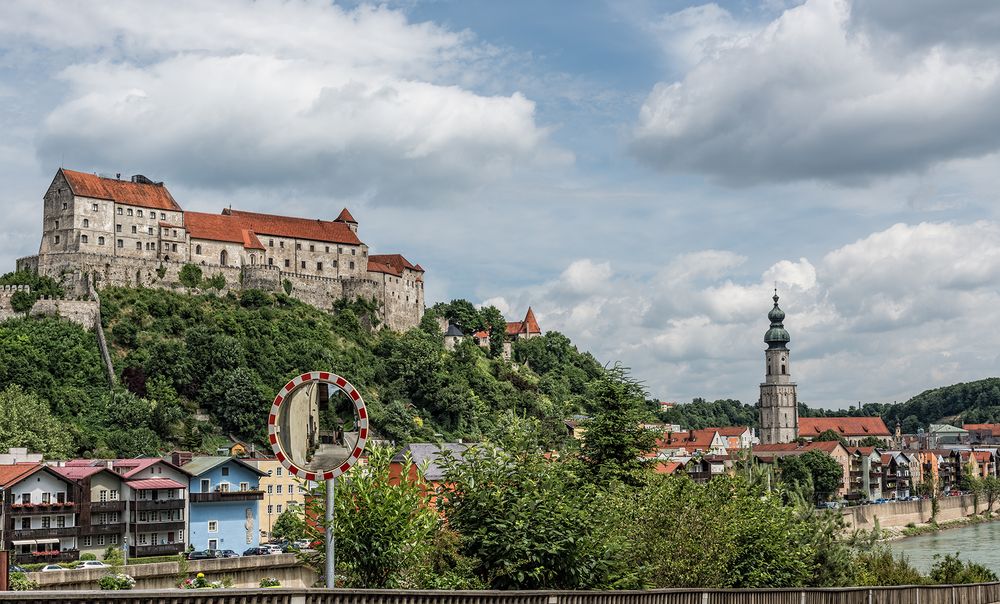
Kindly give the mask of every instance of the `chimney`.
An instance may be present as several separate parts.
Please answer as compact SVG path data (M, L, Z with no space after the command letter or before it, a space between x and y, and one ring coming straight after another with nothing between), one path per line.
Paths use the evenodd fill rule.
M181 467L190 462L193 456L192 452L182 451L173 451L171 454L171 463L176 466Z
M119 180L121 179L121 173L116 173L116 179Z

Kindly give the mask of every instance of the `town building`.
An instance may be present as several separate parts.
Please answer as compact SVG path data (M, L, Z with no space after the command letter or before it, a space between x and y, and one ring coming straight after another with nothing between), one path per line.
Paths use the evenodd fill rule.
M187 263L201 267L206 276L222 275L228 289L251 288L287 293L318 308L331 309L335 300L360 298L377 301L381 322L390 329L403 330L417 326L424 311L424 269L398 254L370 255L368 246L358 237L358 224L346 207L335 220L299 218L227 209L218 214L185 211L164 185L137 174L128 181L59 168L43 199L42 237L38 255L19 259L16 268L59 279L72 297L88 295L91 280L105 286L181 287L179 272Z
M848 492L846 498L850 500L855 499L867 499L872 501L883 497L882 490L883 471L882 454L875 447L848 447L848 451L851 455L849 476L850 482L847 488Z
M787 345L791 338L783 325L785 314L778 306L779 297L776 290L773 299L773 307L768 314L770 326L763 339L768 346L765 352L766 373L764 382L760 384L760 398L758 404L760 412L760 442L764 445L794 442L798 436L798 407L795 383L791 381L790 362L790 352Z
M390 463L390 480L400 480L404 478L409 481L426 483L431 487L435 487L444 479L445 469L442 463L444 457L449 457L461 461L469 446L462 443L411 443L402 448L393 458ZM403 469L407 459L412 462L408 474L403 477Z
M889 499L904 499L910 497L913 486L910 457L906 453L899 451L883 452L881 456L883 471L883 477L882 490Z
M306 493L316 486L314 482L305 482L289 474L278 459L272 458L257 457L242 460L262 473L259 479L259 488L263 496L258 503L259 525L262 539L270 540L273 536L273 525L281 514L288 509L304 505Z
M259 483L266 473L238 458L226 456L195 456L188 458L181 456L179 465L190 475L189 502L190 545L197 549L227 549L240 553L248 548L258 546L260 541L259 503L263 498Z
M12 561L20 564L44 562L48 563L74 561L79 558L77 520L80 498L80 490L78 484L37 461L0 465L0 528L0 545L12 555Z
M872 437L879 439L883 446L889 446L892 436L882 419L878 417L832 417L810 418L799 418L798 433L801 438L812 440L824 432L832 431L845 440L849 445L858 446L862 440Z
M961 445L968 444L970 439L969 432L965 429L947 424L930 424L927 434L929 443L928 448L935 448L947 445Z
M523 321L507 322L506 327L506 337L503 348L503 354L504 358L508 359L512 358L513 344L518 340L525 340L541 336L542 332L531 307L529 306ZM486 341L488 344L488 337Z
M843 478L835 494L838 498L845 498L850 489L851 481L851 453L839 441L821 441L817 442L761 444L753 448L752 455L761 463L775 464L778 459L787 456L801 455L811 451L819 451L830 455L841 467L843 471Z
M969 443L977 445L996 445L1000 444L1000 424L992 423L981 423L977 424L963 424L962 428L968 432Z
M79 522L79 549L81 554L86 553L92 554L100 558L110 546L120 547L125 541L127 512L122 477L111 469L110 463L98 465L84 466L52 466L52 469L67 479L75 481L80 487L81 493L78 516Z

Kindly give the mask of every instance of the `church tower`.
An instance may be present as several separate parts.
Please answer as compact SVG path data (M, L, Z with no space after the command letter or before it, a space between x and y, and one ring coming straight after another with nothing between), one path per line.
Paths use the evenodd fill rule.
M768 314L771 326L763 338L768 347L765 352L766 370L765 382L760 384L760 436L762 444L786 443L795 441L798 436L798 414L796 390L796 384L791 381L790 372L790 354L787 347L790 337L783 325L785 314L778 306L779 298L775 289L774 306Z

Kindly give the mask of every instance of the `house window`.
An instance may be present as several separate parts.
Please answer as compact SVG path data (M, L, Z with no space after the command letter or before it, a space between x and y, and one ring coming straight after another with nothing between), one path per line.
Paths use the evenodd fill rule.
M89 227L89 219L83 219L82 224L83 227L85 228Z
M133 216L133 211L130 207L127 211L127 215L129 216Z
M292 494L293 492L294 486L293 484L289 484L287 488L287 492L288 494Z
M26 517L25 517L21 519L21 529L31 529L31 519Z
M276 505L276 512L279 514L283 513L282 512L282 506L283 505L280 504Z
M101 489L99 492L99 501L102 502L106 502L108 499L109 490L105 489Z
M210 480L208 479L202 479L200 482L201 487L201 491L202 493L206 493L211 491Z
M148 543L148 538L147 534L144 533L139 535L139 544L144 545Z
M268 485L267 488L267 493L269 494L273 494L273 485Z
M85 547L91 547L92 541L92 540L91 536L86 536L82 537L82 546Z
M278 467L276 470L276 476L282 476L283 470L283 468L282 467Z
M66 526L66 521L65 516L57 516L56 519L56 524L57 528L65 528Z
M276 493L278 494L282 494L282 492L283 486L280 484L276 486Z
M43 504L47 504L51 502L51 493L45 492L44 491L41 495L41 501Z
M230 468L228 467L223 467L222 470L222 476L229 476L230 471L229 473Z
M218 521L208 521L208 532L210 533L214 533L218 532Z
M97 538L97 546L101 546L105 545L105 536L103 535L98 535Z
M89 239L87 235L82 235L81 238L81 242L87 244Z
M99 210L99 206L97 203L93 203L95 204L92 204L92 211L97 211Z
M110 537L110 543L113 544L118 544L118 538L119 538L117 534L112 534Z
M218 485L218 490L221 492L229 492L230 483L226 482L223 482Z
M323 269L323 263L321 262L317 262L317 269L318 271L322 271Z
M203 254L202 253L202 247L200 244L195 246L195 253L199 255Z
M273 507L272 505L268 505L267 508L267 514L270 515L273 513Z
M99 237L98 240L98 245L102 245L102 247L105 243L105 238L103 237Z
M41 518L41 528L50 528L51 526L51 518L48 516L44 516L42 517Z
M28 493L23 493L21 496L21 503L24 504L30 504L31 502L31 495Z
M240 491L248 491L249 489L249 483L245 482L241 482L240 485Z

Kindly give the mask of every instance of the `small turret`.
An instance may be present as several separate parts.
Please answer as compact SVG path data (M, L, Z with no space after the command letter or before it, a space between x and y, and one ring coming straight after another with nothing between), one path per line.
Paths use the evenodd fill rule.
M783 321L785 314L778 305L779 296L777 294L776 288L773 298L774 306L768 314L768 319L771 321L769 330L765 333L764 340L770 349L784 349L790 340L790 336L783 326Z

